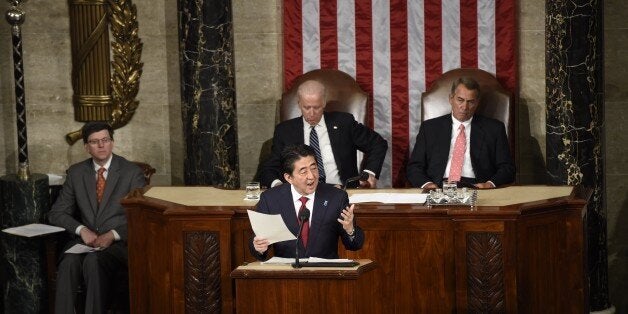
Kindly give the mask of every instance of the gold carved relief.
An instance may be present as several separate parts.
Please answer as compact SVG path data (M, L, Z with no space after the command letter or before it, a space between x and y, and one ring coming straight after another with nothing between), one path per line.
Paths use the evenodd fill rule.
M138 34L137 11L131 0L69 0L72 43L72 58L73 62L72 79L74 92L73 101L75 109L75 120L84 122L97 120L108 121L114 129L127 125L140 103L136 100L143 64L141 60L142 44ZM71 145L81 138L81 131L77 130L66 135L66 141ZM107 31L107 21L109 21L111 34L114 40L109 48L109 35ZM113 60L110 60L110 48L113 53Z

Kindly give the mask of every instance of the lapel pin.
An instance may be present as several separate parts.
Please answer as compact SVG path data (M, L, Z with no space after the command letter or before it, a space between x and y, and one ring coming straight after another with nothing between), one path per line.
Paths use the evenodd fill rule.
M325 200L323 205L326 206L327 206L328 202L329 201Z
M339 128L335 125L334 124L333 129L337 129Z

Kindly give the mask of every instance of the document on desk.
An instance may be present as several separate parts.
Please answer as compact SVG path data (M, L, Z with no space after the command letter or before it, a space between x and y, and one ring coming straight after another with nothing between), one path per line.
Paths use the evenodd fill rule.
M98 247L92 247L78 243L73 246L67 250L66 249L65 253L76 254L82 254L94 252L102 250L102 248Z
M374 202L388 204L423 204L426 202L428 194L414 193L361 193L359 194L355 194L350 197L350 203L359 203Z
M254 232L258 236L263 237L269 240L270 244L290 240L295 240L296 236L290 231L279 214L273 215L264 214L249 210L247 211L252 228Z
M35 224L31 224L15 227L9 228L2 230L3 232L19 236L28 237L32 237L54 233L64 231L64 229L60 227L43 224L33 223Z

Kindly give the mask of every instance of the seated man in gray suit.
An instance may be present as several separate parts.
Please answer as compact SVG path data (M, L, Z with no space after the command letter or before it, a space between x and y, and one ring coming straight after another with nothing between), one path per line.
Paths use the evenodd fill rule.
M116 272L127 267L127 222L124 210L120 202L130 191L145 186L145 181L141 169L136 165L119 156L112 153L114 145L113 130L106 122L88 122L82 129L84 146L91 158L73 165L67 170L67 177L59 197L52 207L48 217L51 224L62 227L77 237L66 246L66 249L77 243L101 249L99 251L85 254L64 254L58 266L55 302L55 313L75 313L74 307L78 286L83 281L86 294L85 313L106 313L106 297L112 284L111 280Z

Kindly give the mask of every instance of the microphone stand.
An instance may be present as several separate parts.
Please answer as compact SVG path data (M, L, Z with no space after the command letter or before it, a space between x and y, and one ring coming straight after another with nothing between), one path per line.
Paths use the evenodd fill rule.
M352 177L347 179L343 187L343 191L346 191L346 189L348 185L348 183L356 181L367 181L369 177L369 175L367 172L363 171L362 171L359 176Z
M292 265L293 268L300 268L302 267L299 260L299 245L303 228L303 225L308 222L310 214L309 210L305 209L300 214L298 218L299 218L299 230L297 234L297 237L295 245L295 261Z

